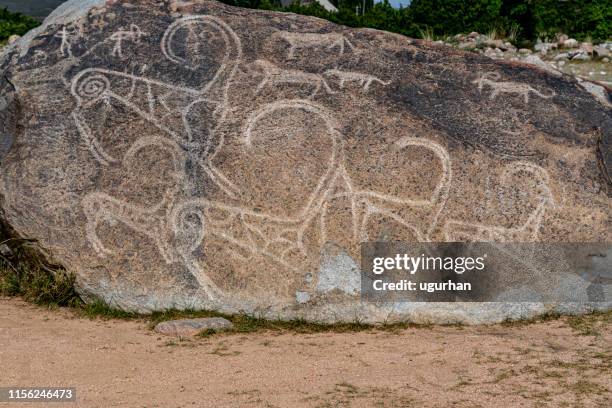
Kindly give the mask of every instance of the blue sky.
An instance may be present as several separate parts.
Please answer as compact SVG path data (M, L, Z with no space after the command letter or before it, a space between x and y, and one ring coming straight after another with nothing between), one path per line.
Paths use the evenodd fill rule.
M405 7L410 4L410 1L412 0L390 0L391 5L396 8L400 8L399 7L401 4L404 8ZM376 4L377 3L382 1L381 0L374 0Z

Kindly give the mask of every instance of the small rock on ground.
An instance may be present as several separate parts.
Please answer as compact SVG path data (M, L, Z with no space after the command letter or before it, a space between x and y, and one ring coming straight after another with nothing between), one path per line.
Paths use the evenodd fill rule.
M161 334L186 337L196 335L204 330L211 329L215 331L220 331L233 328L233 324L226 319L218 317L208 318L184 319L161 322L155 326L155 331Z

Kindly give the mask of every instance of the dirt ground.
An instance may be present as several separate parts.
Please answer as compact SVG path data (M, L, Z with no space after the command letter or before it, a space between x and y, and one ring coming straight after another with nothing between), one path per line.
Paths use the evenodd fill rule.
M146 321L95 320L79 317L71 310L49 310L14 299L0 298L0 386L71 386L77 388L77 402L69 404L0 403L2 407L50 406L57 407L329 407L609 407L612 400L612 327L606 323L579 333L563 319L526 325L474 327L440 327L408 329L397 332L367 332L310 334L259 332L246 335L220 335L192 340L183 340L160 336L149 329Z

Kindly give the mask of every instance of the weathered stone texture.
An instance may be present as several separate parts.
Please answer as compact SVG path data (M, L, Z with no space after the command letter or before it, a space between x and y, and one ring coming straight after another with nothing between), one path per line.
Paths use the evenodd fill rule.
M233 324L226 319L218 317L211 318L204 318L186 319L166 321L160 323L155 326L155 331L162 334L174 336L185 337L195 336L207 330L218 331L227 330L233 328Z
M227 312L246 311L272 317L303 317L320 320L393 320L487 322L542 311L543 305L481 304L361 304L358 293L359 241L371 240L610 242L611 110L574 79L517 63L501 62L375 30L343 28L319 19L289 14L238 9L207 1L178 2L72 1L62 6L43 26L6 49L0 61L1 203L3 217L19 235L36 238L53 259L77 274L80 291L127 309L143 311L173 307L213 308ZM588 310L591 306L555 305L558 310Z

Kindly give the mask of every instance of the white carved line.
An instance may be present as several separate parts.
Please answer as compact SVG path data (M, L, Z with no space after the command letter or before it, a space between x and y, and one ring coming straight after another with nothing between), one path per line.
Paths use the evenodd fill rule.
M290 47L288 53L287 58L290 59L294 58L295 51L299 49L320 46L327 47L328 49L339 48L339 54L343 55L346 44L353 52L355 48L351 43L343 34L337 33L325 33L321 34L317 33L304 33L281 31L273 33L272 37L278 37L289 43Z
M507 168L501 178L504 181L513 174L522 171L534 174L537 178L538 187L542 189L537 207L529 216L524 224L516 227L508 228L477 223L473 223L451 220L446 223L444 228L446 240L453 241L457 238L453 231L460 231L460 234L466 234L471 233L472 238L478 241L513 242L533 242L537 241L540 229L547 207L555 207L555 202L550 187L550 177L547 171L541 167L528 162L519 161L508 165Z
M314 98L322 86L328 94L333 94L335 93L329 86L323 77L319 74L309 73L297 70L283 69L280 68L268 61L262 60L256 60L254 63L255 66L259 67L264 74L264 78L257 87L255 93L257 94L269 83L273 84L288 83L307 84L314 85L314 89L309 98L310 99Z
M405 137L397 142L398 146L402 148L410 145L421 146L431 150L438 158L442 166L442 176L435 189L429 201L429 204L436 207L435 213L430 225L425 234L425 240L430 241L431 235L434 231L438 223L439 217L445 207L448 200L452 179L452 165L450 156L444 147L432 141L426 139Z
M428 237L424 236L420 230L415 226L408 223L401 217L397 215L392 212L374 205L368 202L366 214L363 219L361 235L364 241L368 241L369 237L367 228L369 220L372 215L379 214L392 219L399 224L408 229L414 232L416 239L420 242L425 242L429 240Z
M75 28L68 30L66 26L62 26L62 30L55 34L55 37L61 39L60 50L60 54L64 57L73 57L72 48L72 40L80 36L80 32Z
M90 128L87 125L85 120L79 112L76 111L72 114L75 121L78 130L81 136L84 140L88 148L96 160L101 164L107 166L111 163L115 163L118 161L107 154L101 146L99 142L92 133Z
M110 40L116 42L112 51L112 55L118 57L123 58L123 42L130 40L137 44L140 43L141 38L147 36L148 34L143 32L137 25L131 24L129 30L120 30L114 33L110 36Z
M308 100L283 100L271 103L256 111L247 119L246 126L243 132L243 143L249 149L252 145L252 135L253 129L258 122L266 116L279 110L290 109L300 109L313 114L318 115L325 124L333 144L331 156L327 171L320 179L314 191L310 197L304 209L297 218L297 220L306 218L314 209L318 210L322 204L325 192L321 193L325 183L333 174L337 159L339 143L338 126L333 117L326 109Z
M343 71L336 69L332 69L325 71L324 75L333 76L339 79L339 87L343 89L346 82L356 82L362 86L364 93L367 93L372 83L376 82L384 86L390 85L391 81L384 81L377 77L372 75L360 73L359 72Z
M499 95L503 93L512 94L517 94L523 97L525 104L529 103L530 92L544 99L550 99L556 95L554 91L551 91L551 94L547 95L540 92L534 88L527 84L507 81L500 81L500 74L493 72L489 72L481 75L482 76L471 83L476 84L479 92L482 92L485 86L491 87L492 91L490 95L490 99L493 100Z

